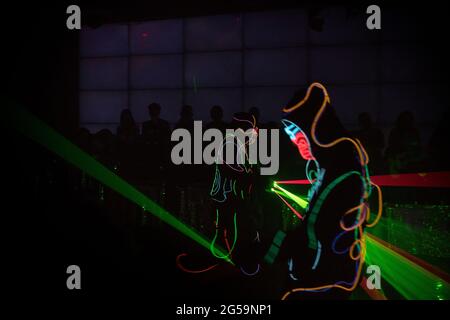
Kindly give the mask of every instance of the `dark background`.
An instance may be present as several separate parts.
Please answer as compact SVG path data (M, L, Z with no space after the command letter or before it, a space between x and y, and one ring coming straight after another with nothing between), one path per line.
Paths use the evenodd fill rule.
M353 70L342 69L339 63L331 63L332 49L336 49L336 60L343 59L346 66L346 55L339 50L352 48L352 39L348 45L339 41L318 64L325 64L321 69L307 76L306 82L300 81L299 86L315 80L331 83L330 91L335 98L335 104L345 124L354 130L357 124L357 114L366 111L370 112L375 122L386 131L394 123L396 115L401 111L408 109L413 111L424 132L424 139L429 137L446 105L443 93L448 80L446 76L448 68L447 49L445 43L445 4L419 5L405 2L396 4L383 3L382 11L386 11L381 31L365 32L368 37L365 47L358 46L354 49L383 57L374 59L375 66L367 71L369 81L346 80L335 80L343 77L342 73L359 73L358 69L368 65L356 63ZM18 16L12 20L6 16L2 21L2 35L8 45L4 59L5 91L9 96L35 110L60 132L71 135L84 120L80 118L79 99L84 84L79 81L79 31L68 31L65 25L67 16L65 3L53 3L29 4L26 10L9 3L5 11ZM248 12L257 12L299 9L314 12L336 6L340 9L344 8L358 19L365 16L366 3L348 2L306 2L260 1L194 2L190 4L151 1L133 4L110 3L106 4L80 3L82 10L82 25L94 28L105 24L134 22ZM262 120L267 121L276 113L268 106L260 106ZM194 105L194 118L203 120L208 111ZM325 19L323 32L309 31L316 34L326 34L334 25ZM233 108L246 110L254 104L247 104ZM146 114L134 106L130 106L135 114ZM330 68L328 81L324 77L326 68ZM274 98L267 98L281 104L280 97ZM114 114L105 118L119 118L116 110ZM102 127L98 125L93 127L94 133ZM145 120L136 115L138 123ZM169 114L176 114L180 111L176 109ZM391 65L383 66L384 61ZM295 83L290 89L295 90ZM415 95L407 95L412 91ZM433 107L428 108L429 102Z
M183 276L174 266L173 259L179 251L179 243L189 241L167 228L153 227L152 237L141 242L141 253L151 248L152 255L137 255L129 245L130 232L105 225L101 211L94 207L85 207L69 194L65 193L59 182L55 182L44 196L33 187L33 176L44 168L49 156L47 152L25 138L7 131L3 136L5 218L13 221L2 224L7 236L7 250L12 255L5 263L8 267L7 279L11 280L18 294L24 291L68 295L86 295L98 293L141 292L149 296L208 297L208 289L217 293L217 298L230 296L231 292L239 292L236 297L279 297L278 293L268 288L256 288L251 284L244 286L237 280L225 285L204 279L203 283ZM65 10L70 3L9 3L4 4L1 31L3 43L2 74L5 101L14 101L27 108L62 134L70 137L79 126L79 32L67 30ZM381 3L382 13L385 7L401 10L401 17L412 17L415 24L407 24L399 17L397 29L410 30L407 41L421 52L415 60L420 70L415 76L418 83L444 89L431 91L429 100L423 99L422 103L407 107L420 115L424 108L439 121L439 115L433 104L437 101L441 111L448 107L447 96L449 61L447 38L447 6L438 2L430 3L406 2L396 5ZM305 8L316 11L317 2L247 1L153 2L95 3L86 1L79 3L82 10L82 24L94 27L103 24L243 12ZM87 279L86 291L72 292L65 290L65 266L78 263ZM365 10L367 4L346 4L356 10ZM427 122L423 130L431 131L438 122ZM188 248L192 252L203 251L194 244ZM172 238L170 244L161 239ZM338 6L344 3L331 3Z

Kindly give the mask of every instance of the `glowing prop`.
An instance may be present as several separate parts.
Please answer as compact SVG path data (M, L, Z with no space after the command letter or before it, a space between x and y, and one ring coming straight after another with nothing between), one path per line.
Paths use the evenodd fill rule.
M334 288L338 288L347 291L353 291L356 287L358 283L357 281L360 277L362 264L358 260L356 263L356 270L355 277L352 282L340 281L334 284L308 288L299 288L291 289L293 290L287 292L283 295L282 300L284 300L291 294L297 292L322 292L327 291Z
M288 265L289 273L290 278L295 281L298 281L298 277L297 279L293 274L293 260L291 257L288 261Z
M282 119L281 121L285 126L284 130L288 135L293 143L297 146L300 153L302 157L306 160L315 160L310 147L310 143L305 133L297 125L290 121L286 119Z
M301 219L303 219L303 216L294 208L282 197L282 193L280 191L274 190L273 190L277 195L288 207L295 215Z
M249 273L245 271L242 267L240 268L242 273L248 276L253 276L257 274L260 270L260 263L259 265L258 263L257 268L253 273Z
M223 203L233 196L237 198L239 193L236 187L237 179L232 179L226 176L222 176L223 172L219 168L218 164L224 164L229 168L237 172L244 173L252 172L251 163L246 147L250 144L255 143L258 132L256 125L256 120L254 116L252 121L234 117L234 121L247 122L253 127L248 141L245 141L245 133L241 128L233 132L227 132L226 138L224 138L215 158L215 169L214 180L209 194L215 202ZM215 244L219 236L219 210L216 208L215 234L210 245L210 250L213 256L219 259L224 259L229 260L237 242L237 216L235 211L234 216L234 237L232 245L230 246L227 235L227 229L223 228L223 234L224 240L228 253L224 254L217 251ZM224 149L226 150L227 145L232 145L238 149L237 156L237 162L234 166L234 160L230 163L226 162L222 154ZM242 187L240 190L240 196L243 201L244 198L244 191ZM207 271L212 269L212 267L206 269L190 273L198 273ZM188 270L182 266L177 258L177 265L183 270ZM251 186L250 184L248 192L250 194ZM248 275L253 275L246 273L243 269L242 272ZM238 137L241 132L243 137ZM194 76L194 84L197 83ZM259 265L256 273L259 272ZM257 235L259 241L259 232Z
M274 189L277 189L281 191L288 197L297 203L301 208L305 209L308 205L308 201L296 195L281 187L280 187L275 181L273 185ZM278 190L273 190L276 191Z
M340 183L352 175L356 175L361 176L361 173L357 171L351 171L344 174L337 178L329 184L327 186L324 190L320 195L313 208L311 212L310 217L308 220L308 230L307 228L309 243L309 247L313 249L317 249L318 245L316 235L314 230L314 226L317 219L318 214L325 199L334 188ZM361 199L360 203L364 200Z
M264 259L268 264L272 264L276 258L280 249L280 247L286 235L283 231L279 230L276 234L268 251L264 258Z
M234 239L233 244L231 248L228 248L228 253L224 255L224 254L217 253L217 250L215 244L216 241L218 236L219 214L218 208L217 210L216 208L216 231L213 240L211 241L210 248L211 253L217 258L222 259L228 259L232 252L235 246L237 239L237 231L236 212L234 215ZM225 236L225 240L227 241L227 239Z
M321 245L320 241L318 241L318 249L316 253L316 257L314 263L312 267L313 270L315 270L317 266L320 259L321 253L322 248Z
M16 107L8 110L10 117L7 122L7 126L11 126L22 134L42 145L68 162L74 165L103 184L109 187L136 204L141 207L147 212L151 213L166 223L206 248L210 248L210 242L205 238L194 230L183 223L163 208L107 168L92 157L34 116L22 108ZM222 255L226 255L219 249L215 247L215 251ZM231 263L233 262L229 259L225 259Z

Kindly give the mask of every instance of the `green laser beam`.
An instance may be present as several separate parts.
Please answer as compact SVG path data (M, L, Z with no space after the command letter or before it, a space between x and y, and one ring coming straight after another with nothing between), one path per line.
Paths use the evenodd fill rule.
M308 201L296 195L281 187L275 182L274 183L274 188L277 188L272 191L276 191L276 189L278 189L282 191L286 196L298 204L301 208L305 209L308 205Z
M378 265L381 267L381 276L393 286L401 295L407 299L428 300L446 300L450 299L450 287L449 283L394 251L378 241L369 235L367 235L366 240L366 263Z
M273 189L271 191L284 197L285 198L289 199L293 201L302 208L304 209L301 204L297 202L297 199L293 198L289 195L287 194L283 191L271 188Z
M412 254L422 254L432 256L438 256L448 258L450 251L450 243L448 241L450 234L445 228L445 224L442 226L423 226L411 225L401 220L389 217L382 217L378 223L370 232L372 234Z
M210 244L208 240L191 228L187 226L167 211L120 177L115 174L84 151L65 138L60 134L30 113L24 109L19 107L12 107L6 113L10 115L9 120L5 124L50 150L68 162L74 165L103 184L109 187L128 199L154 215L183 234L195 241L202 246L209 250ZM226 255L221 249L215 249L222 255ZM225 260L235 265L229 258Z

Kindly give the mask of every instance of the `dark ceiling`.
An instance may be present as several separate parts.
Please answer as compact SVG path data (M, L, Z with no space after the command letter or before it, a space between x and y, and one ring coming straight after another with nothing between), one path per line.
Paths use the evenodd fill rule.
M237 12L259 11L270 10L277 10L303 7L315 12L325 5L336 4L339 2L325 1L277 0L212 0L208 1L202 0L196 0L174 1L172 0L162 1L149 0L147 1L114 3L103 4L95 3L90 1L80 4L84 17L84 23L94 27L105 23L135 21L146 21L156 19L163 19L196 16L222 14ZM342 1L340 5L344 4L350 9L360 9L364 7L363 1L356 5L354 2Z

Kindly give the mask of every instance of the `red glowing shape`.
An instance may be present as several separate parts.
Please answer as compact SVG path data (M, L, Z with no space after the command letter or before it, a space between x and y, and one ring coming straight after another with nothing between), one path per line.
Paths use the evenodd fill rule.
M308 185L312 183L309 180L305 179L300 179L298 180L290 180L280 181L276 181L277 184L283 184L288 185L286 184L301 185ZM315 181L314 179L313 182Z
M288 207L297 217L303 220L303 216L288 203L280 194L276 193L275 193Z
M450 172L430 172L428 173L415 173L403 174L387 175L371 176L370 178L372 182L380 186L403 187L425 187L446 188L450 188ZM309 180L304 179L300 180L293 180L277 181L278 184L292 184L305 185L310 184Z
M390 175L372 176L371 179L373 182L381 186L393 186L416 187L429 187L446 188L450 187L450 172L432 172L428 173L418 173L404 174Z
M296 135L294 140L293 141L297 146L300 153L303 159L308 160L313 160L315 159L312 154L309 143L306 137L303 133L304 132L299 131Z

